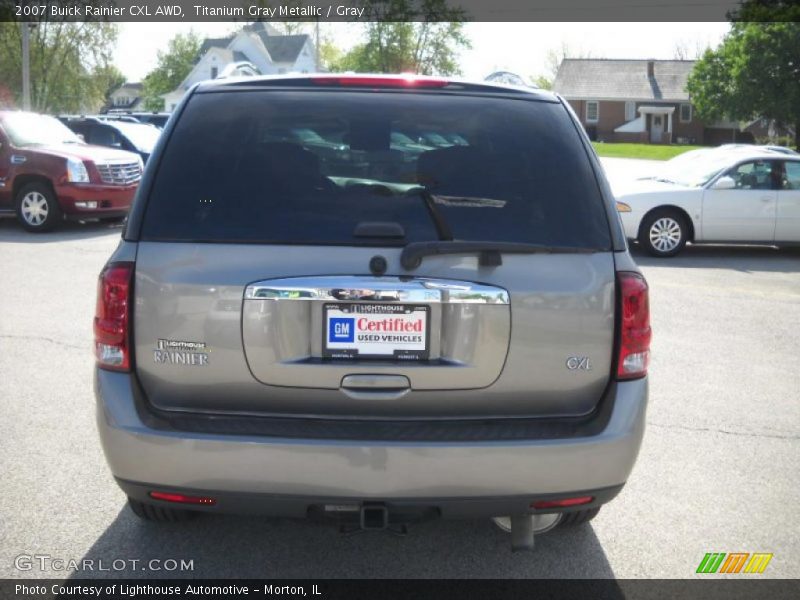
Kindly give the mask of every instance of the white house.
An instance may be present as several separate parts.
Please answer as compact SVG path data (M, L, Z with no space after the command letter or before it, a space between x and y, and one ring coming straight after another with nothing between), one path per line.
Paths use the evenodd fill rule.
M126 82L109 95L109 103L106 109L130 110L134 110L138 109L142 99L142 92L143 88L142 83L136 82Z
M255 65L262 74L276 74L292 72L308 73L317 71L315 51L311 38L307 34L291 35L282 35L267 23L257 22L244 27L236 34L222 38L206 38L201 45L196 64L178 88L164 96L165 110L171 112L177 105L187 90L197 82L216 78L228 64L247 61Z

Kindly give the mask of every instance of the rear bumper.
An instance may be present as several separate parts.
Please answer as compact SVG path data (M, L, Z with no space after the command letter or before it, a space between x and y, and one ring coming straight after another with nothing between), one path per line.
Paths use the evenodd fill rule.
M55 190L61 210L68 219L115 217L127 215L138 185L124 186L114 186L90 184L65 184L56 186ZM79 203L84 202L96 202L96 208L82 208Z
M593 436L501 441L393 441L283 438L246 435L230 435L156 429L146 423L137 407L130 375L97 370L95 382L100 437L110 469L128 495L146 501L149 490L172 491L215 497L217 504L202 510L228 512L254 512L301 517L311 505L348 500L436 506L443 516L495 516L527 509L534 500L589 494L597 497L591 507L609 501L625 483L636 459L644 430L647 395L647 379L621 383L614 387L613 407L604 428Z
M532 494L509 496L461 497L443 497L429 496L409 498L403 497L376 500L372 498L333 496L319 494L291 495L233 492L222 490L203 490L156 486L117 479L117 483L128 496L141 502L199 511L232 514L256 514L291 518L322 517L344 521L358 520L360 508L366 504L385 506L392 519L400 522L415 520L425 515L451 519L493 517L525 514L570 512L598 507L612 500L622 489L622 485L596 490L583 490L570 493L568 497L589 496L594 500L588 503L566 508L549 508L538 510L530 508L534 502L563 499L565 494ZM187 506L154 500L148 495L152 491L163 491L191 496L211 497L217 502L214 506L192 505Z

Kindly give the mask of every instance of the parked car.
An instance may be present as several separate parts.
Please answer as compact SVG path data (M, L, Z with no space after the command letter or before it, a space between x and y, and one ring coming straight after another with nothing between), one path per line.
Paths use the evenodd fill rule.
M249 77L261 75L261 73L257 66L251 62L247 61L239 61L237 62L230 63L219 73L218 78L222 79L226 78L243 77Z
M359 529L401 528L427 518L504 517L514 549L532 548L534 532L590 520L626 484L644 432L650 334L647 284L629 254L612 195L586 135L566 102L548 92L442 79L401 76L296 76L251 79L246 88L225 79L200 83L189 90L156 151L118 247L101 273L95 322L97 423L108 464L136 516L155 521L179 520L195 513L247 512L326 519ZM395 178L392 160L406 173L408 157L392 148L392 133L422 124L459 133L468 144L414 152L413 181ZM263 136L271 130L322 132L348 146L339 164L324 161L325 145ZM366 164L372 178L350 179L345 157Z
M82 139L91 144L125 150L139 154L143 162L146 163L160 135L160 130L152 125L118 119L91 116L72 119L68 119L65 123L72 131L80 135Z
M419 143L441 148L454 145L454 143L449 140L438 132L428 131L423 131L418 134Z
M156 112L132 111L125 111L113 109L106 113L100 117L123 117L131 119L136 122L153 125L159 129L163 129L170 117L170 113Z
M132 123L140 123L140 121L135 117L128 114L117 113L107 113L109 114L91 115L63 114L56 116L57 119L67 126L70 121L85 119L88 117L101 120L112 121L122 121Z
M432 150L435 147L417 143L405 133L395 131L391 133L391 148L411 155L415 155Z
M637 241L650 254L662 258L677 255L687 243L744 243L778 245L800 245L800 156L784 155L758 146L744 147L738 146L696 151L691 158L681 155L667 162L656 176L636 181L623 188L616 189L618 208L627 238Z
M126 216L142 173L142 162L138 155L129 152L84 144L75 134L53 117L26 112L0 111L0 213L15 215L28 231L39 232L52 230L62 219L118 219Z
M798 152L788 147L776 145L760 145L760 146L745 144L723 144L717 148L726 149L751 149L758 148L782 154L794 155L798 155Z

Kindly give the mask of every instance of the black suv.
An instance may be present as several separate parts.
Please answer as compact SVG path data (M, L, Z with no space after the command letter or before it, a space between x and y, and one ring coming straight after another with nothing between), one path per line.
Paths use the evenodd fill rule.
M143 163L147 162L160 135L160 130L155 126L136 122L135 118L129 116L129 120L115 117L109 118L87 116L89 117L61 118L62 122L74 132L82 136L85 141L90 144L115 148L137 153L141 156Z

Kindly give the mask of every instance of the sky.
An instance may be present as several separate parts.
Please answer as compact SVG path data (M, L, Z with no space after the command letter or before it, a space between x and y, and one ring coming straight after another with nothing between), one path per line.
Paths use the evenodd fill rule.
M508 70L526 78L547 73L547 52L566 46L572 54L600 58L647 58L666 59L675 58L675 47L682 46L693 56L698 49L717 45L729 28L728 23L646 23L638 22L616 23L476 23L466 23L465 29L472 42L472 48L461 53L461 71L466 78L481 79L495 70ZM219 23L121 23L115 62L130 81L140 81L156 64L158 50L165 49L170 38L177 33L193 30L202 37L218 37L232 32L239 26L235 22ZM345 23L324 23L322 35L330 35L339 46L346 49L359 40L359 26Z

